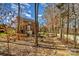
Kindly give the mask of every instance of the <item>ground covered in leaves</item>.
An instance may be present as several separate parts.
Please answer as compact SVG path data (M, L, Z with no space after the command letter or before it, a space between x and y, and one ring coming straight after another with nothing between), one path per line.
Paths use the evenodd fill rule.
M4 39L0 38L1 42L0 43L0 55L7 55L20 56L66 56L75 55L79 55L79 54L75 54L70 51L66 46L67 45L65 45L55 37L53 38L48 38L50 39L46 38L39 38L38 42L39 40L39 46L35 46L35 38L26 38L28 39L24 41L22 40L15 40L17 41L10 40L8 44L7 42L7 40L5 37Z

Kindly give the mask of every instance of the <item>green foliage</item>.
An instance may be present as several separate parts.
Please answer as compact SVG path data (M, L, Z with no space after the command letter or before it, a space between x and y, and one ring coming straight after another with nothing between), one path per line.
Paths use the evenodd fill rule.
M47 30L44 26L39 29L43 32L47 32Z
M5 37L6 35L6 33L1 33L0 31L0 37Z
M62 9L61 8L64 4L65 3L61 3L57 5L56 5L58 9Z
M46 32L39 32L39 35L47 36L48 33Z
M15 30L13 28L9 28L7 31L7 34L12 34L10 35L15 34Z

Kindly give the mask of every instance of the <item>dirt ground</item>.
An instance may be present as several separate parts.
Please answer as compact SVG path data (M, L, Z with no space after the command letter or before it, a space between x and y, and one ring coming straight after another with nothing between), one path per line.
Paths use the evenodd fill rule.
M35 38L26 38L28 39L24 41L22 40L17 40L15 41L11 40L8 44L7 42L7 38L6 40L1 38L0 39L1 43L0 41L0 53L3 53L0 55L7 55L7 54L15 56L69 56L73 54L74 55L66 46L67 45L65 45L60 41L56 39L56 37L52 38L48 38L50 39L46 38L42 38L42 40L40 37L38 41L39 45L37 48L35 45Z

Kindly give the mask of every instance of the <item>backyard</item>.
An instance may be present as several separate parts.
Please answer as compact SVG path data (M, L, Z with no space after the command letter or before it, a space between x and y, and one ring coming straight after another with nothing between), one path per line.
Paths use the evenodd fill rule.
M21 3L0 3L0 55L3 56L79 56L79 16L78 18L79 14L79 4L73 3L44 3L46 4L40 3L25 3L27 4Z

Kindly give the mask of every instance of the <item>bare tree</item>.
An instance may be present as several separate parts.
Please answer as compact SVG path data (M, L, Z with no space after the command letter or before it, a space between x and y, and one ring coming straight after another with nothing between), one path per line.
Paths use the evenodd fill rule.
M72 7L73 14L74 16L73 17L75 21L74 28L74 47L75 49L77 44L76 37L76 14L74 6L75 4L73 2Z
M17 38L19 41L20 37L19 35L20 31L20 3L18 3L18 13L17 24L18 22L17 26L18 24L17 29L17 34L18 32Z
M63 9L64 4L62 3L60 4L57 5L57 6L60 11L60 33L61 31L60 36L61 40L63 35L63 33L62 35L63 29L63 20L64 16L63 18L63 13L61 12Z
M52 32L52 31L54 28L53 24L54 24L53 20L55 19L53 19L54 15L54 4L48 4L47 8L46 6L44 12L44 17L47 21L48 27L48 31L51 32Z
M38 36L39 28L38 17L38 3L35 3L35 23L36 33L35 37L36 35L35 45L38 46Z
M67 4L68 8L67 19L67 42L68 44L68 39L69 27L69 4Z

